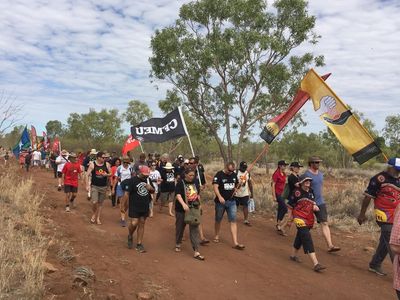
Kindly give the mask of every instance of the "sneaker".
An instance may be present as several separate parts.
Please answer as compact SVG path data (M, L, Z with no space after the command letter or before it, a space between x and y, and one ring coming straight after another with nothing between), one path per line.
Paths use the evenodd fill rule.
M251 227L252 226L250 222L247 220L245 220L244 223L244 225Z
M68 206L65 208L66 212L70 212L70 207Z
M297 256L290 256L290 260L298 263L301 263L301 261L299 257Z
M384 272L381 268L382 267L372 267L370 266L368 270L371 272L376 273L376 274L381 276L385 276L388 274Z
M121 227L126 227L126 221L124 220L120 220L120 223Z
M326 269L326 267L318 263L318 264L315 265L313 269L315 272L319 272L325 269Z
M133 245L133 236L132 235L128 235L128 248L131 249L132 249Z
M143 245L142 244L138 244L135 249L140 253L145 253L146 251Z

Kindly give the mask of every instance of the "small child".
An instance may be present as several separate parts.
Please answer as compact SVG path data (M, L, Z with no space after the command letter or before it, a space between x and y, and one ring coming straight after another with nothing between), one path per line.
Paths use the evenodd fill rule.
M310 230L314 224L314 212L319 210L319 209L315 202L313 192L311 188L311 184L312 178L302 175L299 182L300 187L295 189L289 197L288 207L289 205L292 209L292 217L297 229L297 234L293 246L293 251L290 259L295 262L301 262L297 254L302 245L303 247L304 253L309 256L314 266L313 271L319 272L327 268L319 264L316 256Z

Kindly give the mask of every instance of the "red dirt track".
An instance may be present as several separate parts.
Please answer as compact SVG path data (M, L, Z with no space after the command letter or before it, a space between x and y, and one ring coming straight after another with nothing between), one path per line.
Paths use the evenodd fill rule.
M143 254L126 248L127 229L119 226L119 209L112 209L110 200L106 200L103 211L102 220L103 225L92 225L89 221L91 214L90 204L86 199L82 183L77 199L77 208L70 213L64 212L64 193L56 191L56 181L49 172L34 169L28 176L32 176L40 192L44 194L43 213L48 220L45 231L48 236L56 235L58 244L61 241L69 241L77 258L71 262L62 264L57 258L55 245L49 248L48 261L60 270L45 276L46 292L46 299L75 299L85 297L81 288L72 287L72 273L75 266L90 266L96 275L96 281L87 287L92 294L91 299L107 299L108 294L115 294L118 299L136 299L137 292L151 292L156 299L339 299L395 299L395 294L392 288L392 272L388 257L383 266L389 275L385 277L380 277L367 271L368 263L372 254L363 250L365 246L371 246L371 235L345 233L334 230L333 239L336 244L342 247L342 251L335 254L327 254L319 228L312 231L319 261L329 268L320 275L312 271L311 263L305 255L301 253L301 265L288 260L295 232L293 227L288 237L278 236L274 228L274 221L269 217L258 215L251 218L253 227L243 226L242 213L238 213L239 241L247 246L244 251L232 250L229 228L226 216L222 225L220 244L211 243L201 248L201 252L207 259L203 262L193 259L190 243L186 230L182 253L174 253L174 218L167 215L167 208L160 215L156 208L154 218L147 220L143 242L148 252ZM214 212L211 200L204 208L204 218L203 222L206 235L210 240L213 236L213 222Z

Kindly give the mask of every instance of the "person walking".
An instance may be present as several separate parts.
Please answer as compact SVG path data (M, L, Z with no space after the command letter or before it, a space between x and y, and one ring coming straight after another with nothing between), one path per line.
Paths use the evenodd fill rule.
M195 209L200 210L200 196L198 192L198 189L195 183L195 178L196 174L194 169L188 169L184 171L184 178L179 180L176 185L175 192L175 216L176 220L175 224L176 230L176 241L175 252L181 252L181 247L183 235L186 225L185 220L185 212L189 212L190 209ZM191 244L194 252L193 257L196 259L203 261L205 258L201 255L199 251L200 239L199 228L199 224L189 224L189 232Z
M75 205L74 201L76 197L78 189L79 174L82 172L81 168L80 163L76 161L77 155L72 152L69 155L69 161L63 166L62 172L64 176L64 182L65 204L65 208L66 212L70 212L70 207L75 209Z
M58 186L58 191L61 191L62 189L62 179L63 175L62 171L64 167L65 164L69 161L68 158L69 153L65 150L62 150L60 154L56 159L57 170Z
M152 161L151 166L149 177L155 189L155 191L152 195L151 193L152 200L150 204L150 213L149 217L152 218L154 214L153 209L159 189L159 186L161 182L161 176L160 172L156 169L157 165L155 161Z
M323 195L323 173L319 170L322 160L317 156L311 156L308 161L309 169L303 174L308 177L312 178L312 189L314 193L316 203L320 211L316 211L315 214L317 221L321 226L322 232L325 240L328 247L328 252L336 252L341 250L340 247L335 246L332 242L332 240L328 220L328 214L326 204Z
M286 177L285 170L288 165L283 159L278 162L278 166L272 176L272 180L271 184L272 190L272 198L275 204L276 201L278 205L277 210L276 229L279 234L286 236L284 229L286 225L286 220L284 220L286 214L288 210L285 201L282 196L284 189L286 181Z
M102 224L100 219L103 203L106 197L107 185L108 179L111 175L111 172L109 164L104 162L104 152L99 151L96 155L96 160L89 163L88 169L86 173L86 186L87 192L91 192L92 209L93 213L90 221L93 224L97 223L98 225Z
M234 244L233 248L239 250L244 250L245 246L239 243L238 240L236 217L237 210L236 203L233 197L236 191L238 183L236 174L234 173L235 169L235 164L232 162L228 162L223 170L216 173L213 179L213 189L216 196L214 200L215 204L215 236L212 242L219 243L219 235L221 224L225 211L227 212L233 244Z
M236 172L237 179L239 184L235 194L235 199L237 207L242 206L243 208L244 220L244 224L248 226L252 226L251 225L248 219L248 207L249 199L253 197L253 186L250 174L247 170L247 162L243 161L239 163L239 168Z
M395 211L394 220L389 242L391 251L392 252L394 256L393 263L393 286L396 292L398 300L399 299L400 300L400 206L398 205Z
M111 166L111 176L110 180L111 188L111 199L112 207L115 208L116 206L117 199L116 192L116 187L118 182L117 171L118 168L121 164L121 159L118 157L114 157L116 158L112 159L113 164Z
M174 168L170 162L168 162L162 167L161 176L162 180L160 186L160 207L159 211L161 212L163 207L165 203L168 203L169 215L173 217L174 217L173 208L173 204L175 188L175 177Z
M120 224L122 227L126 227L126 214L128 207L128 199L125 197L123 197L124 193L121 184L124 181L131 178L133 173L133 169L130 165L131 160L128 156L124 156L122 159L122 165L119 166L116 171L116 187L114 187L117 200L117 203L119 203L120 211Z
M381 276L386 275L381 266L388 253L393 262L394 256L389 245L390 237L393 225L395 211L400 202L400 158L390 158L388 161L388 165L386 170L377 174L371 178L368 186L364 194L365 195L358 218L357 219L360 225L364 223L366 219L365 213L372 198L374 201L374 209L376 221L381 230L379 242L375 252L369 264L369 271Z
M308 255L313 263L313 271L319 272L327 268L319 263L316 256L310 230L311 230L314 224L314 212L317 212L319 209L314 199L315 198L311 187L312 178L304 175L299 180L300 187L296 187L291 195L290 195L288 204L292 209L292 216L297 228L297 232L293 247L292 254L289 259L295 262L301 262L298 256L298 253L301 247L303 247L304 253Z
M146 219L149 215L149 207L151 199L151 194L155 191L148 177L150 173L148 166L140 165L137 174L131 178L123 181L121 185L124 192L124 197L129 198L129 213L130 221L128 229L128 248L132 250L133 244L133 234L137 229L137 239L136 250L140 253L146 252L143 243L143 239Z

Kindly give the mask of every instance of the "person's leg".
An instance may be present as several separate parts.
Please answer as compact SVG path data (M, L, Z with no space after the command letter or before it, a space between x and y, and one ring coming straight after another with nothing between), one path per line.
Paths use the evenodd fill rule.
M99 189L98 202L97 216L96 221L98 225L101 225L101 219L100 221L101 213L104 201L106 197L106 187Z
M173 212L173 206L174 202L173 204L174 193L168 193L168 201L169 215L173 217L175 216Z
M291 260L298 262L300 262L300 261L298 257L298 254L300 247L301 249L302 243L299 230L297 230L296 236L293 244L292 253L290 257Z
M282 221L287 212L287 207L285 203L285 201L280 195L276 195L277 203L278 203L277 214L277 228L278 230L282 229L283 226Z
M321 225L322 232L327 245L329 249L333 247L331 236L330 230L329 226L327 222L322 222Z
M236 203L234 201L230 201L225 205L226 207L228 218L228 220L230 224L230 228L232 239L232 241L235 247L238 246L241 248L245 246L239 244L238 241L237 225L236 221L237 209Z
M99 203L99 194L98 190L95 186L91 186L90 193L91 191L92 207L92 211L93 213L91 218L91 222L94 223L95 223L97 218L97 214Z
M184 232L186 224L185 225L184 219L185 213L183 212L176 211L175 214L176 221L175 222L176 231L175 232L176 244L176 248L178 248L179 249L181 245Z
M75 206L75 201L74 203L77 193L77 189L76 191L71 193L70 199L70 203L74 209Z
M137 244L140 245L142 244L144 233L146 217L140 217L139 220L137 232Z
M65 209L68 213L70 210L70 195L71 193L66 190L65 191Z
M132 249L133 245L133 235L135 231L138 226L139 220L139 218L132 218L129 223L128 230L128 248L131 249Z
M200 237L199 232L199 226L197 225L190 225L189 228L190 238L192 247L194 252L194 256L197 257L200 255L199 248Z
M152 198L149 204L149 217L152 218L153 216L153 201Z
M219 240L219 235L221 224L222 219L225 212L225 206L222 204L218 202L219 203L215 203L215 225L214 227L215 231L214 242L218 242Z
M382 224L381 226L380 224L381 230L381 232L379 241L378 246L374 255L373 256L369 266L374 269L380 269L382 263L386 257L389 252L392 260L393 253L390 250L389 244L390 236L392 225L390 224Z

